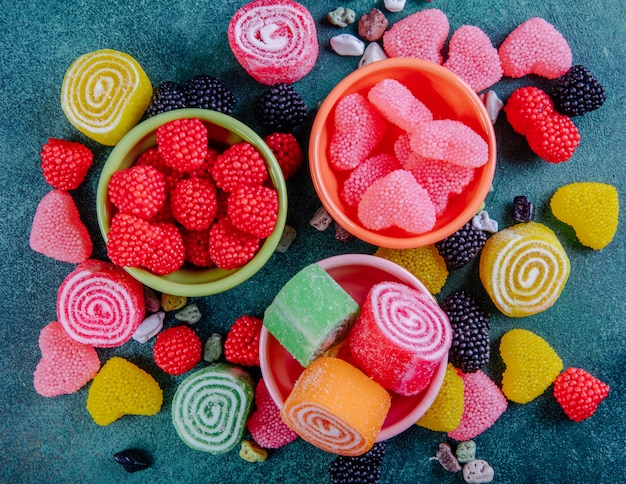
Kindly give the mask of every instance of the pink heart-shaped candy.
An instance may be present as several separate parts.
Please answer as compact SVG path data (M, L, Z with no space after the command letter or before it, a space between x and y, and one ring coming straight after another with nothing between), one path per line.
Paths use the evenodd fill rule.
M414 234L420 234L432 229L436 221L435 208L426 190L418 183L410 172L406 170L396 170L373 182L363 194L358 206L358 218L365 227L371 230L381 230L395 226Z
M464 25L455 31L450 40L448 58L443 65L465 81L475 92L479 92L492 86L501 79L503 72L497 49L493 46L488 36L478 26Z
M42 356L34 372L34 388L41 396L52 397L64 394L70 394L76 392L92 379L97 373L100 367L100 362L97 352L93 347L79 343L69 337L60 323L55 321L50 323L41 330L39 338L39 344Z

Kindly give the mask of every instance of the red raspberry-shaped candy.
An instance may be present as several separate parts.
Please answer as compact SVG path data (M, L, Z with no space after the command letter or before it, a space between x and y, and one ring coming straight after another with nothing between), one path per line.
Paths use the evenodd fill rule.
M545 117L551 115L554 111L554 106L552 101L548 94L539 88L532 86L525 86L517 89L511 94L503 108L509 122L515 131L520 134L524 135L528 132L529 127L536 124Z
M526 136L529 146L538 156L547 161L553 163L559 163L569 160L573 155L580 142L580 134L577 128L568 116L554 112L529 127Z
M216 160L211 169L211 173L217 187L225 191L229 192L241 185L261 185L268 177L268 172L264 160L254 146L247 142L241 142L231 146L222 153Z
M88 148L80 143L53 138L49 138L48 142L42 147L41 156L42 161L41 166L44 178L49 185L56 189L66 191L75 189L82 183L93 161L93 154Z
M124 267L137 267L144 266L146 262L151 256L153 249L154 230L150 223L140 218L129 214L117 213L112 219L108 235L107 248L107 254L112 263Z
M208 134L206 126L199 119L193 118L191 119L179 119L173 120L157 128L156 139L159 153L163 158L166 164L173 169L182 172L187 172L199 169L207 156L208 150Z
M214 221L217 213L217 195L215 187L211 181L203 178L191 178L179 181L171 194L171 208L174 218L186 228L190 230L205 230L209 228Z
M195 231L183 230L182 233L183 241L185 249L185 259L196 266L209 268L214 265L209 255L209 230Z
M229 331L224 344L224 352L226 360L231 363L246 366L259 366L259 339L263 321L258 318L245 315L239 318L234 322Z
M208 179L212 181L211 172L210 172L212 167L220 153L219 151L213 148L209 147L207 154L207 156L199 168L193 171L186 173L187 178L197 177L200 178Z
M265 186L244 186L239 187L230 193L227 202L227 213L230 220L234 226L243 231L261 239L267 238L273 231L276 223L278 212L278 196L276 190Z
M153 350L154 360L157 366L167 373L173 375L180 375L191 370L201 361L202 355L202 343L199 337L194 330L184 324L166 329L157 335L156 341Z
M152 252L146 263L146 267L156 274L159 275L169 274L181 268L184 263L185 257L185 249L182 237L177 227L172 224L166 223L160 223L153 226L155 236L152 243Z
M126 169L115 172L110 179L108 186L108 197L121 213L131 214L149 221L161 208L166 198L164 175L153 166L133 166Z
M147 150L142 153L133 166L151 166L159 170L163 174L165 182L165 188L166 194L169 194L179 180L183 178L184 174L169 167L159 153L158 148L155 147Z
M210 229L209 252L211 258L216 266L225 269L234 269L242 266L252 259L259 249L260 245L260 239L250 234L248 234L234 227L227 218L218 220Z
M270 148L275 156L281 168L285 180L290 178L301 168L303 161L303 153L300 144L293 134L276 132L265 137L264 140Z
M560 374L554 382L554 396L563 409L567 416L572 420L578 422L588 418L594 414L598 405L609 395L610 387L583 369L570 367Z

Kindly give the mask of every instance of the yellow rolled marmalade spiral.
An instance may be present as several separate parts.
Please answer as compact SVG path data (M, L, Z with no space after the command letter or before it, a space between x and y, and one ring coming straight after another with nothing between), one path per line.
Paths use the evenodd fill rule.
M152 94L152 85L147 75L137 61L128 54L110 49L102 49L80 56L71 64L64 77L61 92L61 103L63 111L71 124L88 137L104 145L113 146L139 122L150 102Z
M512 317L524 317L544 311L553 305L560 295L569 277L570 267L568 256L553 231L545 225L534 222L518 224L503 230L490 237L482 251L479 267L480 277L484 287L494 303L503 314Z

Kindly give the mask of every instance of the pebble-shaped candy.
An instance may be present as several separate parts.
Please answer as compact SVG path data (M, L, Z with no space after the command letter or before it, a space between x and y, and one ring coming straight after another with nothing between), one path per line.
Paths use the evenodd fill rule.
M239 456L244 460L251 463L256 462L264 462L268 456L268 452L262 448L254 442L249 440L242 440L241 444L241 448L239 452Z
M344 228L336 222L335 223L335 239L346 244L354 239L354 236Z
M297 232L295 228L291 226L286 224L284 227L283 232L280 239L278 244L275 250L276 252L283 253L287 251L295 239L297 234Z
M463 465L463 478L467 484L479 484L492 482L495 474L493 469L485 460L474 460Z
M183 308L187 303L187 296L180 296L162 293L161 298L161 306L165 312L174 311Z
M218 333L212 333L207 339L204 345L203 356L204 360L210 363L216 362L222 356L223 352L223 347L222 336Z
M466 440L468 441L463 441L458 444L455 453L457 460L461 463L466 463L475 460L476 448L476 443L472 440Z
M449 472L454 473L461 471L462 469L458 461L452 452L450 445L446 443L440 443L434 459L439 461L442 467Z
M513 206L513 217L515 221L520 222L531 222L534 218L535 209L534 204L525 196L521 195L514 197Z
M160 299L157 295L154 290L144 285L144 295L146 310L149 313L154 313L158 312L161 308Z
M504 104L493 90L489 90L485 92L480 94L479 93L479 98L484 104L488 114L490 120L494 125L500 112L503 108Z
M353 35L349 34L339 34L339 35L331 37L330 42L331 47L334 52L342 56L359 56L363 55L365 47L365 43Z
M554 194L550 201L551 210L557 219L571 226L575 231L577 237L582 244L595 250L599 250L605 247L613 240L618 227L619 207L619 199L617 190L614 186L599 182L577 182L560 187Z
M319 231L323 231L327 229L331 225L333 221L332 217L328 214L327 210L322 206L317 210L312 218L309 223L315 228Z
M453 365L449 363L446 368L446 371L442 385L439 392L431 405L424 415L417 421L416 425L435 431L450 432L455 430L459 425L463 414L464 406L464 385L463 380L459 375Z
M477 229L481 230L485 232L494 233L498 232L498 222L490 218L489 213L485 210L480 210L472 219L472 226Z
M364 51L364 53L359 62L358 68L361 68L374 62L388 58L381 46L377 42L373 42L368 44Z
M502 338L500 344L500 353L506 368L502 375L502 391L509 400L522 404L530 402L543 393L555 380L563 368L562 360L548 342L541 337L528 330L519 328L508 331Z
M193 304L188 305L179 311L174 315L175 319L192 324L194 324L201 320L202 315L197 304L193 303Z
M140 343L145 343L154 337L162 330L165 317L165 312L159 311L152 314L142 321L133 334L132 338Z
M399 12L403 10L405 6L406 2L406 0L384 0L384 5L386 9L390 12Z
M327 14L327 20L333 25L340 27L346 27L356 21L356 12L349 8L339 7L332 11Z
M449 273L445 261L434 245L429 245L421 247L409 249L394 249L379 247L374 255L387 259L399 265L407 270L417 277L425 286L431 294L438 294L442 289L446 282Z
M121 451L114 454L114 460L124 468L124 470L130 473L136 472L147 468L150 466L150 462L145 453L137 449L126 449L128 450Z
M359 36L369 42L374 42L378 40L382 37L388 26L388 21L384 14L379 9L373 8L369 12L361 15L358 24L358 32Z

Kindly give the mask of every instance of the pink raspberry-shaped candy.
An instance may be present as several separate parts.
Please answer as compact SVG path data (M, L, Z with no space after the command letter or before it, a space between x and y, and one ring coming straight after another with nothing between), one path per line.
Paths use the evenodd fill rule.
M405 85L394 79L384 79L372 87L368 93L368 99L388 121L408 132L416 130L420 123L424 121L429 121L433 119L430 109L419 100L413 94Z
M374 156L367 159L353 171L345 181L342 188L341 195L342 199L350 206L356 207L365 191L374 181L385 176L393 171L402 168L395 156L387 153L382 153Z
M539 17L534 17L521 24L510 33L501 44L498 50L505 76L517 78L530 74L535 74L552 80L565 74L572 67L572 53L566 40L560 32L551 24Z
M464 25L455 31L450 40L448 58L443 65L465 81L475 92L479 92L492 86L501 79L503 72L501 62L497 50L492 44L486 33L476 26Z
M436 221L435 208L426 190L418 183L410 172L405 170L396 170L375 181L364 193L358 206L358 218L365 227L372 230L381 230L395 226L413 234L420 234L432 229Z
M298 435L283 423L280 416L280 410L271 397L263 379L261 378L256 388L255 398L256 410L251 416L247 423L248 430L249 430L253 439L263 448L273 449L281 447L296 440Z
M341 171L353 170L368 157L380 142L386 130L386 124L383 118L370 103L365 96L359 93L353 93L342 98L337 104L334 115L335 129L332 134L329 148L330 154L329 161L334 168Z
M383 34L383 47L388 57L412 57L427 60L441 65L443 60L441 51L449 33L449 22L447 17L440 9L426 9L408 16L397 22Z

